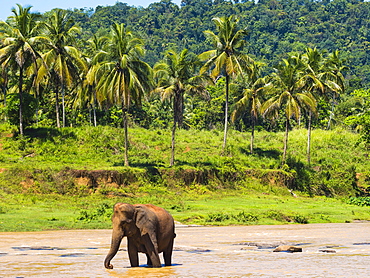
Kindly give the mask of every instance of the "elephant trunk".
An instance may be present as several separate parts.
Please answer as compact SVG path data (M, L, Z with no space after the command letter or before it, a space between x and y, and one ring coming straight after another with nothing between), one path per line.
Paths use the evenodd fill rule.
M109 269L113 269L113 265L110 264L111 261L118 251L120 246L120 244L124 235L123 231L115 231L115 229L114 228L112 235L111 247L105 259L104 264L105 268Z

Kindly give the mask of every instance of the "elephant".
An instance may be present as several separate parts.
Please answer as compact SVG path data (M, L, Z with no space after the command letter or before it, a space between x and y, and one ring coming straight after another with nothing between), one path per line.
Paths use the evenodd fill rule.
M171 264L174 239L176 237L174 219L165 209L149 204L138 204L116 203L113 208L112 223L113 228L112 235L111 246L109 252L106 257L104 263L105 268L110 269L114 268L111 261L118 251L123 237L127 236L127 248L131 267L139 267L139 259L138 252L145 253L147 258L147 265L151 267L161 267L159 253L163 252L165 266L170 266Z

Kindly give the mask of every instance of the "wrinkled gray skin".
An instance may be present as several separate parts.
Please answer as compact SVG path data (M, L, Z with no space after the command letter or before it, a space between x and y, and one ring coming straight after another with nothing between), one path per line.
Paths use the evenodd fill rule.
M174 221L171 215L165 210L159 207L149 204L138 204L134 205L122 203L117 203L114 207L112 219L113 227L111 246L110 250L105 259L104 265L108 270L113 268L111 261L118 251L123 237L127 236L127 243L128 251L131 267L139 267L139 259L138 252L145 253L147 257L147 262L148 266L157 267L161 267L159 253L163 252L164 261L166 266L170 266L173 248L174 239L176 235L174 229Z

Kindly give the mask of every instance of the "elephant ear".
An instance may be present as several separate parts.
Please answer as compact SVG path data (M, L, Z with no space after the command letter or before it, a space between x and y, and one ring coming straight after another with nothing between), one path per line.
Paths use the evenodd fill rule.
M154 226L156 215L147 208L141 206L137 206L135 210L135 221L136 225L139 229L142 237L146 234L150 234L155 231L155 224Z

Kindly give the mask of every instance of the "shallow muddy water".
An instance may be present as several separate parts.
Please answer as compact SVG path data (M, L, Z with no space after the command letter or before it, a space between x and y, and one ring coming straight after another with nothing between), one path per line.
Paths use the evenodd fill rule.
M146 260L144 255L140 256L141 268L130 268L126 247L126 239L122 241L121 250L112 261L114 270L104 270L103 262L110 246L111 230L89 230L16 233L0 233L0 277L190 277L370 277L370 223L352 223L350 224L322 224L263 226L203 227L190 227L180 226L176 228L175 250L173 254L173 266L154 269L145 267ZM300 253L271 252L277 245L296 245L304 250Z

